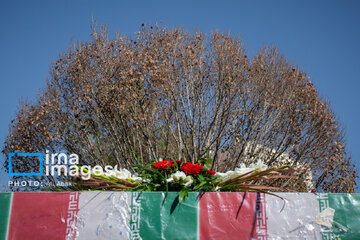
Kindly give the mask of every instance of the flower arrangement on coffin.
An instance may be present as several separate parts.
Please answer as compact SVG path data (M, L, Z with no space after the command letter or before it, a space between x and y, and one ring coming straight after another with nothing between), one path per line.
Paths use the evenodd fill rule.
M260 161L247 167L244 164L232 171L228 171L224 173L212 171L210 168L211 163L211 159L203 159L195 163L186 162L174 160L162 160L146 166L142 165L137 165L133 167L132 172L126 169L114 170L110 176L100 175L100 176L92 174L89 180L85 181L77 181L76 183L79 188L85 190L133 191L166 191L179 191L179 203L187 196L189 191L210 192L220 191L235 192L262 192L272 194L268 191L288 191L290 190L265 185L262 180L286 178L295 178L287 174L294 172L288 165L277 167L268 167Z

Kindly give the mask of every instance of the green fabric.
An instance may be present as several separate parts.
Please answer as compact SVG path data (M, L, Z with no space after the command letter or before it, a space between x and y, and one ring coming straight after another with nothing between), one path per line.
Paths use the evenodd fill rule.
M10 208L11 198L12 193L0 193L0 239L6 239L7 230L8 226L8 220Z
M341 194L333 193L335 194L327 193L329 194L320 194L319 197L320 211L323 211L327 208L331 208L335 210L332 227L330 228L324 226L323 225L321 229L322 239L326 240L330 239L343 240L350 239L348 240L356 239L360 239L360 194Z
M343 240L349 239L360 239L360 194L328 194L329 207L335 209L334 222L332 229L332 231L335 235ZM343 225L346 228L342 228Z
M140 235L142 239L152 239L161 235L161 239L197 239L198 219L198 193L189 193L189 196L184 199L180 205L178 202L178 192L169 192L165 200L165 192L143 192L140 197L141 201L140 222Z

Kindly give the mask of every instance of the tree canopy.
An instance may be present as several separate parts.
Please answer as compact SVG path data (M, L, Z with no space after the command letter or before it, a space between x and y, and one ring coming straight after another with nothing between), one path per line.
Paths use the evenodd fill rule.
M16 150L20 152L43 152L47 149L53 151L63 150L79 154L82 163L93 165L117 164L123 168L162 157L194 162L201 158L212 157L213 170L231 170L243 163L250 163L262 159L269 167L286 161L295 166L301 166L312 173L314 186L318 191L353 192L357 174L346 149L343 128L327 101L321 97L305 72L289 63L274 46L263 46L252 59L246 55L246 49L241 39L217 32L206 34L199 32L188 32L179 28L171 29L160 27L143 26L132 37L118 36L110 40L105 25L99 30L94 30L90 41L80 43L64 52L50 67L50 77L35 103L25 102L21 104L15 119L11 122L3 153L7 154ZM300 181L291 179L277 184L295 184L300 192L309 190ZM25 161L19 168L27 169L32 167L31 163Z

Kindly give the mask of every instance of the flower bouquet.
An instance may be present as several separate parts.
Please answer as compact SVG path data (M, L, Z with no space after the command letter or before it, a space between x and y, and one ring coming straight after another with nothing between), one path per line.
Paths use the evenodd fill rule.
M297 177L288 175L295 171L287 165L276 167L269 167L260 161L247 167L243 164L238 168L233 171L228 171L224 173L211 170L211 159L202 159L195 163L172 160L160 160L147 165L135 165L131 170L125 169L113 170L110 176L91 173L90 179L86 181L77 181L76 184L81 190L98 190L121 191L166 191L179 191L179 203L187 196L189 191L210 192L222 191L231 192L262 192L272 194L268 191L288 191L290 190L277 187L267 186L264 182L269 179L292 178Z

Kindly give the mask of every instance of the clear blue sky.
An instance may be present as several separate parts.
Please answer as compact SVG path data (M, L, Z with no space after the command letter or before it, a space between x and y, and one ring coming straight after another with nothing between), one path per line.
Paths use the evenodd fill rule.
M0 77L1 81L0 94L0 136L1 148L7 134L9 122L15 115L21 96L32 100L36 99L39 89L44 87L50 63L74 41L88 40L90 33L90 20L92 15L101 23L107 23L112 34L116 32L130 34L136 31L143 22L151 23L160 22L167 26L181 26L188 30L199 29L203 31L219 30L241 36L248 48L248 54L253 56L260 47L266 43L274 43L288 59L299 66L308 73L321 94L330 100L333 108L346 128L348 150L360 169L360 127L359 123L360 113L359 103L360 77L360 1L217 1L96 1L92 0L64 1L48 1L0 1ZM7 174L0 171L0 188L5 182ZM1 162L5 159L2 155Z

